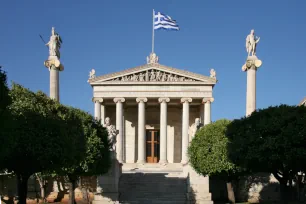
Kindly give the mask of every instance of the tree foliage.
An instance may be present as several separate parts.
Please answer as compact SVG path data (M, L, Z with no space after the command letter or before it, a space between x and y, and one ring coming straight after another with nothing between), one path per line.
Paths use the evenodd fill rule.
M189 156L191 165L195 170L196 172L205 176L217 176L223 178L224 182L225 182L227 187L228 199L230 203L235 203L235 196L232 182L233 182L243 170L229 160L227 151L228 139L225 134L227 127L230 123L230 120L222 119L210 124L203 127L197 132L188 149Z
M65 167L67 168L82 160L85 149L85 139L81 121L72 108L64 106L53 100L49 99L46 95L41 92L34 93L17 84L13 84L10 94L13 103L8 107L10 114L6 116L4 124L0 133L0 169L7 169L14 172L17 176L19 183L18 194L19 192L20 204L25 202L27 183L28 178L33 174L39 172L54 170Z
M74 190L76 187L76 181L80 179L81 176L88 176L101 175L107 172L111 164L110 151L110 145L108 139L108 133L106 128L102 127L101 122L97 121L89 114L78 109L74 109L75 113L81 121L83 129L86 142L86 147L83 159L68 168L63 168L58 170L57 173L59 175L67 176L70 182L69 192L70 194L69 199L69 203L74 203Z
M0 118L6 108L11 102L11 98L9 96L9 90L7 84L7 77L5 72L3 71L2 70L0 66Z
M239 172L239 168L233 163L228 159L227 150L228 139L225 134L228 124L230 124L230 120L222 119L210 124L205 126L198 131L192 141L188 149L189 158L192 166L196 172L205 176L212 176L216 175L227 176L232 175Z
M238 120L234 120L228 127L227 134L230 140L229 147L229 155L233 162L246 168L254 172L264 172L273 173L275 177L279 180L281 184L286 185L288 180L299 171L305 171L306 157L306 150L305 146L306 142L306 106L295 106L281 105L279 106L271 107L253 112L249 117L245 117Z

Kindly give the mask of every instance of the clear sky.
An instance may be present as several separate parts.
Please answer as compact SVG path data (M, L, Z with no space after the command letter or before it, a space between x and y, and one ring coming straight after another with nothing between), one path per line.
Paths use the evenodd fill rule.
M245 115L246 88L246 73L242 72L241 68L246 59L245 40L251 29L255 29L256 35L261 37L257 50L257 55L264 63L257 73L257 108L262 108L283 103L293 105L298 104L306 94L305 90L306 70L306 0L259 0L255 1L235 0L216 0L212 1L204 0L153 0L95 0L26 0L21 1L13 0L0 0L0 63L8 73L9 80L17 82L34 91L41 90L49 95L49 73L42 63L48 58L48 50L40 39L39 33L48 41L53 25L62 37L63 41L61 52L61 58L66 70L60 73L60 99L62 103L74 106L93 113L92 88L87 82L89 71L95 67L97 75L118 71L144 64L147 56L151 50L152 20L152 9L168 14L179 23L181 30L177 32L160 30L155 32L155 50L160 59L161 64L202 74L208 75L211 68L216 69L218 82L214 89L214 95L215 101L212 105L212 119L228 118L232 119Z

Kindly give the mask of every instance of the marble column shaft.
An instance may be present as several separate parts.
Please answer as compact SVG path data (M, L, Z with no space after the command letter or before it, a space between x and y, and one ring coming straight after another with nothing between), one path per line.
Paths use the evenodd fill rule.
M102 102L101 105L101 112L100 110L101 114L101 125L104 126L105 122L105 106Z
M138 158L137 163L145 163L146 161L146 139L145 120L145 102L147 102L147 98L137 98L136 100L138 103Z
M93 101L95 104L94 116L96 120L101 120L101 104L103 101L103 99L101 98L93 98Z
M205 98L203 99L204 107L204 125L210 124L211 122L211 103L215 100L212 98Z
M160 108L160 159L159 163L166 164L164 163L168 163L167 158L167 103L171 100L168 98L159 98Z
M119 163L123 163L123 102L125 102L125 99L123 98L114 98L114 102L116 103L116 128L118 132L117 137L116 148L117 158Z
M187 154L189 142L189 137L188 133L189 127L189 103L193 102L191 98L182 98L181 101L182 104L183 102L183 111L182 116L183 114L182 123L182 158L181 163L186 164L188 161L188 156Z
M256 68L254 65L253 67L247 70L247 87L246 102L247 100L246 109L246 116L249 116L252 112L256 110Z
M57 101L61 100L59 98L59 71L58 69L54 67L54 64L50 69L50 98L55 100Z

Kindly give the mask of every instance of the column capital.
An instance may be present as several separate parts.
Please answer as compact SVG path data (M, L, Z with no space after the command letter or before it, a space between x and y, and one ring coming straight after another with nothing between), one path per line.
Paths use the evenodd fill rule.
M214 98L212 97L208 98L203 98L202 103L206 103L207 102L211 103L214 102Z
M189 102L190 104L192 102L192 98L181 98L181 103Z
M125 98L115 98L112 100L116 103L121 102L125 102Z
M149 100L147 98L143 97L138 97L140 98L136 98L136 101L137 103L142 102L147 102Z
M170 98L164 97L158 99L159 103L166 102L170 102Z
M103 98L99 97L93 97L92 100L94 102L98 102L102 103L103 102Z

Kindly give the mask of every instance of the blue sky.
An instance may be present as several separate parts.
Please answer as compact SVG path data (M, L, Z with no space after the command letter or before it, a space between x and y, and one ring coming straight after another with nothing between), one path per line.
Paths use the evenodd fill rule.
M179 23L181 30L177 32L173 31L155 31L155 50L160 59L161 64L202 74L209 75L210 68L214 68L217 73L218 83L214 89L214 95L215 101L212 105L212 119L228 118L232 119L245 115L246 88L246 73L242 72L241 68L247 56L245 49L245 38L253 28L261 39L257 49L257 55L264 62L257 74L257 108L262 108L283 103L293 105L299 103L306 94L305 90L306 68L305 64L306 54L306 0L259 0L255 1L235 0L230 1L224 0L207 1L203 0L162 0L149 1L145 0L96 0L83 1L79 0L30 0L26 1L8 0L0 0L0 63L8 73L9 80L17 82L34 91L41 90L49 95L49 73L42 63L48 58L48 50L39 37L40 33L47 41L53 25L64 40L61 51L61 60L65 67L65 71L60 73L60 99L62 103L74 106L93 113L92 89L87 82L89 71L95 67L97 75L118 71L144 64L146 57L151 52L152 18L152 9L168 14Z

